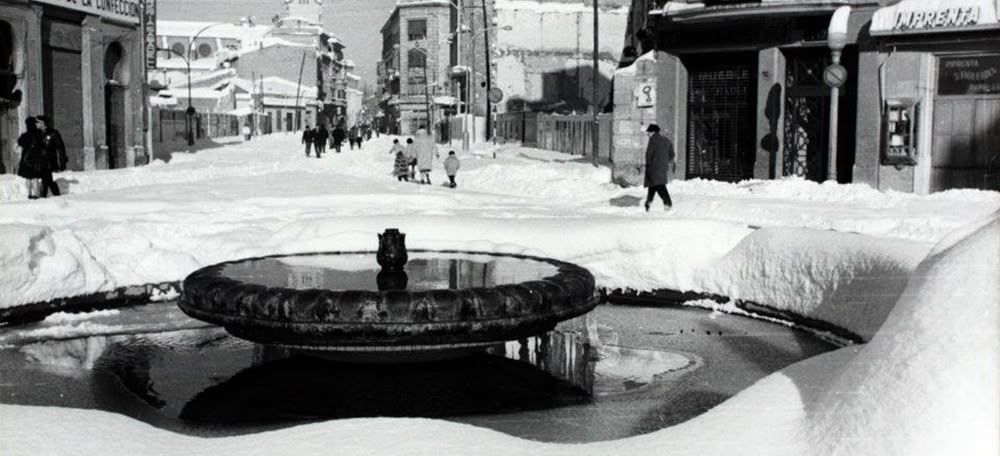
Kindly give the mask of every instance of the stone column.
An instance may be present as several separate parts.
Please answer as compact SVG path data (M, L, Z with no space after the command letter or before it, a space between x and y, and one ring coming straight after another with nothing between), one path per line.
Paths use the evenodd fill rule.
M758 55L757 102L757 150L753 176L757 179L773 179L783 175L783 125L785 58L779 48L772 47L761 50Z
M671 179L686 179L687 112L688 78L687 70L678 56L664 51L660 51L657 58L658 65L657 70L657 122L660 127L663 135L668 137L673 142L676 156L676 170Z
M858 64L858 75L849 75L857 78L857 112L855 161L852 174L854 183L866 183L875 188L879 187L878 174L880 151L881 119L881 101L877 95L881 92L879 85L879 69L880 53L873 47L859 49Z
M107 167L106 160L99 160L99 157L106 157L107 148L103 144L103 133L97 130L103 126L103 112L97 108L103 108L103 67L101 45L102 38L100 18L95 16L86 16L82 23L81 79L83 103L83 170L101 169ZM104 150L97 150L102 146Z

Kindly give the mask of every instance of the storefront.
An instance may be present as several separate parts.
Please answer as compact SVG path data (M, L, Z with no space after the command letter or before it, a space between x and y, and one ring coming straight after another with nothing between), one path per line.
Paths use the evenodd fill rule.
M883 86L879 166L874 181L879 188L926 193L956 188L974 188L1000 190L1000 25L997 21L998 2L994 0L954 0L929 3L915 0L904 0L891 6L879 9L872 19L871 34L878 44L877 73Z
M140 0L103 0L81 1L59 0L16 1L0 4L0 33L9 28L12 39L4 44L4 59L10 46L7 68L0 68L0 75L12 80L12 92L18 92L20 103L0 103L0 115L2 154L6 172L14 172L19 158L15 137L24 130L24 118L43 114L50 117L54 128L60 131L67 148L69 169L80 170L118 168L147 162L144 130L142 37L139 24L142 13Z
M837 116L836 178L841 182L851 182L855 157L853 131L857 117L858 34L878 5L858 6L849 15L846 45L839 60L850 76L837 93L837 109L832 111L831 89L823 80L824 71L833 61L826 35L833 13L839 5L827 1L767 2L748 0L718 0L695 4L669 1L662 11L653 11L650 26L655 32L656 60L655 85L657 93L656 119L674 141L678 156L678 177L737 181L745 179L796 176L821 182L830 176L831 112Z

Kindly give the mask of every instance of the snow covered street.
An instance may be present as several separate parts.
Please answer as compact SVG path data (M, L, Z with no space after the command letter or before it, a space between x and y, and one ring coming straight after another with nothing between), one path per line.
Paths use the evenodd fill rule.
M123 417L88 411L0 405L0 454L55 454L111 425L132 443L112 446L111 432L89 443L85 454L186 454L194 450L223 454L317 453L337 443L345 454L466 454L476 441L478 454L731 454L734 447L753 454L985 454L996 454L998 423L998 265L1000 193L958 189L926 196L876 191L864 185L817 184L800 179L734 183L695 180L670 183L675 209L643 211L644 188L621 188L610 183L610 171L573 156L511 145L479 144L461 159L457 188L450 189L440 159L435 163L430 186L398 181L392 175L391 136L375 139L357 150L306 158L296 135L279 134L192 153L175 153L170 162L117 170L60 173L57 178L66 196L28 201L23 178L0 175L0 265L0 308L136 285L181 280L195 269L222 261L268 254L375 249L377 233L392 226L407 234L408 248L471 250L539 255L580 264L595 275L598 287L698 291L748 300L847 329L872 342L811 359L765 379L702 417L666 430L621 441L577 447L539 444L461 425L427 420L347 420L303 426L268 434L208 440L170 434ZM43 435L58 435L67 446L52 449ZM700 442L698 436L727 433L714 443ZM449 437L412 443L431 431ZM762 404L769 404L769 413L750 413ZM57 430L35 433L51 423Z

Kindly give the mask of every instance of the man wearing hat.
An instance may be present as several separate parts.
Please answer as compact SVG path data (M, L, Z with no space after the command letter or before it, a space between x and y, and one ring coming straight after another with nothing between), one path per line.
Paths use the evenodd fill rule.
M668 174L673 170L675 155L673 145L669 139L660 135L660 127L656 124L649 124L646 130L650 138L647 147L644 186L648 188L647 197L644 207L648 212L655 194L659 194L663 201L665 210L671 210L672 202L666 187L668 180Z

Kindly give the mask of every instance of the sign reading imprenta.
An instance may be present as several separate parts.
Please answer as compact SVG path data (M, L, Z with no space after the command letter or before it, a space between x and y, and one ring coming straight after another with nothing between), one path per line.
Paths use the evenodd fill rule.
M141 13L140 0L32 0L36 3L42 3L61 7L134 24L138 24L141 19Z
M936 9L937 10L917 10L897 11L893 29L899 30L922 29L965 26L978 24L981 16L980 8L976 6L970 6L960 7L956 6Z

